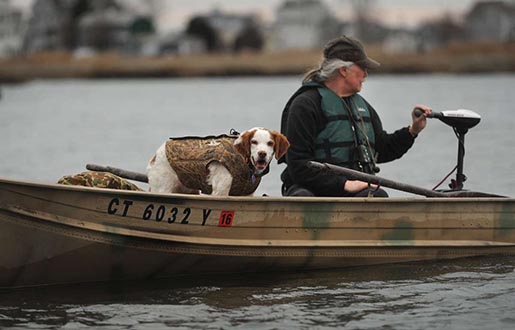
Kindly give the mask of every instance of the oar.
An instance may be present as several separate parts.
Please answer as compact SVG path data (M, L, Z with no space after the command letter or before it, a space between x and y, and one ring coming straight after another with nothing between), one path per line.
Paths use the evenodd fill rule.
M148 178L146 174L142 173L135 172L122 169L109 166L104 166L93 164L87 164L86 167L88 170L93 171L109 172L116 175L121 177L124 178L141 182L148 183Z
M343 167L325 163L321 163L313 161L309 161L308 166L318 169L324 170L343 175L350 179L363 181L368 183L375 184L397 190L411 193L428 197L506 197L502 196L485 193L465 191L460 191L445 193L411 185L402 183L361 172Z

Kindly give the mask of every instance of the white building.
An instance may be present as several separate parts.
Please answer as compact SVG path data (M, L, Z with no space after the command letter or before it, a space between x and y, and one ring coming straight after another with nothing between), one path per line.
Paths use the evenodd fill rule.
M9 0L0 0L0 57L5 57L15 55L20 51L23 40L22 32L23 34L23 19L21 11L12 7L10 4Z
M382 46L384 52L395 54L396 53L404 53L409 52L413 53L419 51L419 38L416 33L406 30L400 30L396 31L392 31L383 41Z
M117 8L103 8L84 14L79 18L78 27L78 32L77 45L81 48L88 48L101 50L110 49L121 49L129 44L131 40L131 34L130 27L134 20L134 16Z
M321 0L285 0L278 9L276 17L276 22L273 29L273 36L274 40L270 43L273 49L309 49L320 48L330 39L337 36L340 24L337 20L331 13L328 7Z
M148 52L148 55L182 55L201 54L207 52L206 46L203 40L195 36L188 35L184 33L169 33L171 34L163 35L157 40L156 50Z
M74 30L73 28L70 14L71 8L78 0L35 0L32 5L32 15L29 20L24 42L24 51L29 53L34 52L52 50L60 50L68 48L72 38Z

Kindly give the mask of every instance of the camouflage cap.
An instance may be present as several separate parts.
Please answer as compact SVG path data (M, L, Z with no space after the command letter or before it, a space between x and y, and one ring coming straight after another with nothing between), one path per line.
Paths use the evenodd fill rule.
M353 38L345 36L341 36L328 42L324 49L323 53L325 58L328 59L337 58L342 60L347 61L353 62L363 68L368 69L374 69L380 66L380 63L368 57L366 53L362 44L357 40Z

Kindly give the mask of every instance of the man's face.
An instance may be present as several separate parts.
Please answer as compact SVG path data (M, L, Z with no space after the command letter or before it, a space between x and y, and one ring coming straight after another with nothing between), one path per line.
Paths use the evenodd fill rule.
M347 71L347 77L346 77L349 88L352 89L353 92L357 93L361 91L362 85L362 84L368 75L368 71L355 64L348 68Z

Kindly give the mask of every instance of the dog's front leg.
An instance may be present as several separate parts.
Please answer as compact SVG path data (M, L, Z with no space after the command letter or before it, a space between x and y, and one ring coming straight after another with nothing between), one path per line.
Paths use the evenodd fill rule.
M149 187L149 191L156 193L172 193L179 192L177 188L180 184L180 182L176 173L171 166L166 156L165 143L159 147L154 156L149 162L147 166L147 172Z
M228 196L229 194L233 179L232 175L230 173L225 166L218 162L214 161L208 165L208 169L209 173L207 177L207 181L212 187L212 195L217 196Z

